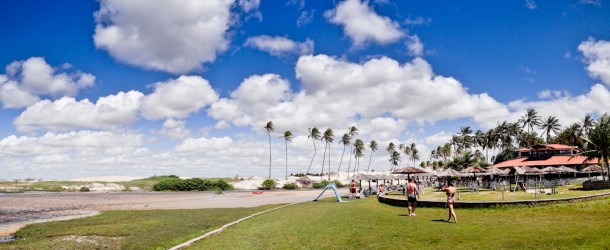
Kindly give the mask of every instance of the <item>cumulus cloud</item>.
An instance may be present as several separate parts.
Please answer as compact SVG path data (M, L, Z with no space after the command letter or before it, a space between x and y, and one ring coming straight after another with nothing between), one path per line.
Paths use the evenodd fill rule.
M596 40L593 38L589 38L588 40L583 42L578 46L578 50L583 54L585 61L588 64L587 69L592 77L599 79L606 84L610 86L610 42L602 40Z
M406 46L408 51L408 54L414 56L422 56L424 53L424 46L417 35L412 35L414 36L409 36L409 37L405 43Z
M313 53L314 43L311 39L307 39L306 41L299 43L285 37L277 36L272 37L267 35L257 36L248 38L244 45L250 47L258 49L269 53L274 56L281 56L287 54L291 54L300 55L309 54Z
M231 7L235 1L229 0L208 0L204 1L192 0L183 1L147 0L126 1L116 0L101 0L100 5L100 10L95 13L96 27L94 37L95 46L110 53L116 60L136 66L178 74L200 69L202 63L213 62L218 54L226 50L228 45L227 31L232 24ZM242 7L253 8L257 6L258 1L241 1Z
M39 96L60 97L67 96L71 97L76 95L80 89L86 88L94 85L95 79L93 75L76 70L70 71L72 67L68 64L55 68L50 65L42 57L33 57L26 60L13 62L6 67L6 75L0 75L0 101L2 101L4 108L22 108L34 103L40 99Z
M343 26L344 32L353 42L356 47L361 46L368 42L372 42L380 44L386 44L395 42L406 35L398 23L387 17L378 15L368 4L368 1L361 2L360 0L347 0L338 4L336 8L325 12L324 15L331 23Z
M533 10L537 9L537 6L534 0L525 0L525 4L526 8L527 8L531 10Z
M77 102L74 98L68 97L64 97L56 101L44 100L39 101L30 106L19 115L13 122L18 130L24 132L31 132L42 129L53 131L67 131L73 129L89 128L94 129L108 129L128 125L134 122L138 118L137 114L143 97L142 93L136 91L120 92L117 94L99 98L95 104L86 99Z
M141 114L144 118L154 120L164 118L186 118L192 113L196 112L208 105L218 100L218 94L212 88L207 80L197 76L180 76L179 78L163 82L154 83L155 91L143 98Z
M187 138L190 134L190 130L189 130L185 127L186 121L180 120L168 119L163 123L162 128L158 133L169 137L173 139L183 139Z

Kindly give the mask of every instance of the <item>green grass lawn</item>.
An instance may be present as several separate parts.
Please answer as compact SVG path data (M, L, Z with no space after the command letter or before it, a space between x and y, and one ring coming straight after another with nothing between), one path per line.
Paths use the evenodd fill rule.
M447 209L427 208L416 209L417 217L408 217L406 208L395 207L379 203L374 199L367 199L341 203L330 200L300 204L264 214L231 227L220 234L198 242L188 249L337 249L508 249L607 249L610 245L610 227L608 217L610 209L610 198L581 203L485 209L457 209L458 224L448 223L441 221L447 218Z
M166 249L184 242L213 230L225 224L261 211L273 208L280 205L269 205L253 208L178 210L108 211L97 216L66 221L35 224L27 226L18 231L16 235L21 239L10 243L0 244L0 249Z
M610 222L608 215L610 208L610 197L586 202L530 206L465 209L457 209L458 223L446 223L447 210L439 208L418 208L416 217L408 217L406 208L379 203L373 196L365 199L339 203L333 198L298 204L270 212L239 223L216 235L195 243L190 249L402 249L607 249L610 245ZM255 208L178 210L122 211L109 211L97 216L61 222L53 222L31 225L20 230L17 235L22 240L6 244L0 244L0 249L165 249L206 233L232 221L280 205L271 205Z

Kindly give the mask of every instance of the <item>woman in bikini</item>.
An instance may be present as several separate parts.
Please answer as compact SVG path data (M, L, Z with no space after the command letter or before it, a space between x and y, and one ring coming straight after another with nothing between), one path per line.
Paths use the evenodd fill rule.
M450 222L452 216L454 219L455 223L457 223L457 218L454 209L455 198L456 188L452 186L454 185L452 183L448 182L448 183L444 185L441 189L442 191L446 192L447 196L447 204L449 211L449 217L447 221L448 222Z

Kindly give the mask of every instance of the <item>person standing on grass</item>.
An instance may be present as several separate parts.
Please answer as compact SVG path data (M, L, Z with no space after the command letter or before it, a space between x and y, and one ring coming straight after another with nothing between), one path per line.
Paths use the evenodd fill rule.
M409 212L408 216L416 216L415 211L415 210L417 203L417 199L419 198L419 194L418 187L415 183L415 182L414 178L411 178L406 186L406 192L408 204L408 212Z
M453 216L455 223L457 223L457 218L454 209L455 197L456 189L451 182L447 182L441 189L442 191L446 192L447 198L447 204L449 211L449 217L446 222L450 222L450 221Z
M349 187L350 195L349 194L349 199L355 199L356 197L357 185L355 181L356 180L352 180Z

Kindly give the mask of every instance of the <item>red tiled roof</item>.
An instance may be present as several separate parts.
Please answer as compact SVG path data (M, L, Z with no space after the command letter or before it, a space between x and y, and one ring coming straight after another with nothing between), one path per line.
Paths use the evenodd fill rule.
M521 152L527 151L531 151L535 149L538 150L544 149L545 150L574 150L572 149L578 150L578 148L573 146L566 145L560 144L537 144L535 145L530 146L532 147L525 148L521 148L516 150L516 151Z
M525 157L509 160L490 166L494 168L502 168L518 166L527 166L531 167L540 166L548 166L571 165L592 164L596 164L598 163L597 159L587 161L586 157L578 155L571 156L567 155L557 155L545 160L529 160Z

